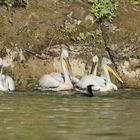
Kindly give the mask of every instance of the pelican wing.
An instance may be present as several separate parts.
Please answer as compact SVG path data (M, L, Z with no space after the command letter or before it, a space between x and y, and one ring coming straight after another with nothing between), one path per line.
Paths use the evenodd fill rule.
M77 87L81 88L85 88L89 85L100 86L104 86L105 84L105 80L102 78L101 77L90 74L91 75L88 75L81 78L83 79L79 80L78 84L77 82Z
M38 83L39 85L39 87L46 88L55 88L59 87L60 83L64 82L63 78L60 73L52 73L50 74L46 74L42 76Z
M1 77L0 82L0 90L6 91L10 90L8 91L14 91L15 89L15 84L13 79L8 75L3 75L3 73L0 77Z
M48 74L51 76L55 79L61 83L64 83L65 79L64 78L64 74L62 73L58 73L52 72L54 73Z
M5 78L5 86L8 90L13 91L15 90L15 84L13 79L11 79L13 78L8 75L6 75Z

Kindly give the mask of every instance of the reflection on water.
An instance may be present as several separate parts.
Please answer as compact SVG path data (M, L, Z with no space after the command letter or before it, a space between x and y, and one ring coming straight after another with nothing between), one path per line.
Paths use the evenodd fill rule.
M140 91L128 90L120 90L115 94L111 94L103 96L91 98L87 97L81 97L64 95L55 93L37 92L27 91L29 92L19 92L6 94L2 93L0 95L0 140L63 140L139 140L140 138Z

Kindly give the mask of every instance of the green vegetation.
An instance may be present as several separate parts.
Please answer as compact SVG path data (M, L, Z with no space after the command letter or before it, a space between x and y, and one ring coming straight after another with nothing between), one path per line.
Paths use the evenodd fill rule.
M92 36L92 32L80 32L76 37L72 36L71 39L74 41L84 41L90 36Z
M100 28L98 30L97 28L94 32L94 38L96 43L98 44L102 44L103 43L102 32Z
M138 5L140 5L140 0L131 0L133 4Z
M16 7L22 7L26 8L28 1L29 0L0 0L0 5L5 5L6 6L9 13L7 18L9 23L10 23L12 26L14 22L12 21L14 21L12 17L12 13L13 15L11 8Z
M99 44L103 43L102 42L102 32L100 28L96 29L97 30L92 30L86 31L86 30L84 31L82 27L80 27L73 25L70 24L66 25L62 25L60 29L61 29L61 31L63 34L63 36L70 40L78 43L79 42L85 42L83 41L89 42L93 42Z
M73 33L77 30L75 27L69 26L66 26L62 27L61 31L66 35Z
M33 28L30 26L25 26L23 27L18 31L17 35L20 35L22 33L26 33L27 35L31 35L33 32Z
M26 7L28 1L26 0L1 0L0 3L0 5L6 5L8 8L20 6L18 7Z
M101 44L102 42L102 31L99 29L94 30L96 31L92 31L80 32L79 34L75 35L76 33L72 35L72 33L69 37L70 39L75 42L87 41L87 42L92 40L93 41L97 43L97 44Z
M106 18L110 21L112 21L113 17L115 16L115 12L118 6L118 2L114 2L113 0L88 0L89 3L93 5L91 6L90 10L92 14L93 13L98 20L100 20L104 18Z

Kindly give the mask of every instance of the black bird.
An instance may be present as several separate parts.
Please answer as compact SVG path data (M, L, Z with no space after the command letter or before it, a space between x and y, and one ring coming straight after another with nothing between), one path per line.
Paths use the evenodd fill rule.
M94 85L88 85L87 88L86 93L83 93L84 96L93 97L94 95L92 91L92 86Z
M92 86L94 85L88 85L86 89L86 91L81 90L77 89L75 90L79 91L75 94L73 95L78 95L82 96L93 97L94 95L92 91Z

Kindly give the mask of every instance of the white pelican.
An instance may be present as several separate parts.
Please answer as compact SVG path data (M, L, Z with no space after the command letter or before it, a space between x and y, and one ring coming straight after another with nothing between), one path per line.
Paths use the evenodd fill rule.
M90 74L97 75L97 71L98 63L99 60L97 55L95 55L94 57L93 55L92 61L92 63L93 61L92 66ZM71 80L74 86L75 85L79 82L79 79L75 77L71 77Z
M78 90L77 89L78 92L73 94L72 96L78 95L83 96L92 97L96 95L93 94L92 87L94 85L88 85L85 91L81 90L82 91Z
M97 55L95 55L94 57L93 55L92 62L93 62L92 65L90 74L97 75L97 73L98 63L99 59ZM71 80L74 85L79 82L79 79L75 77L71 77Z
M112 64L112 63L109 59L105 58L103 58L102 61L102 68L104 73L103 77L96 76L92 74L85 76L77 83L77 87L84 89L89 85L93 85L92 89L94 90L105 91L110 91L114 89L115 90L117 90L117 86L116 85L112 83L110 78L108 70L109 71L122 83L123 83L123 82L119 76L112 68L108 66L108 64Z
M73 89L73 85L71 81L71 79L69 75L71 73L71 69L70 64L68 60L68 52L67 50L63 48L61 53L61 57L60 59L61 63L62 73L55 73L55 72L48 74L43 75L39 81L38 80L38 85L37 89L44 90L50 90L54 91L67 90Z
M0 59L0 65L1 69L0 74L0 90L3 91L14 91L15 89L15 84L13 79L8 75L4 75L3 72L3 68L6 64L6 67L8 65L6 61L1 58Z

